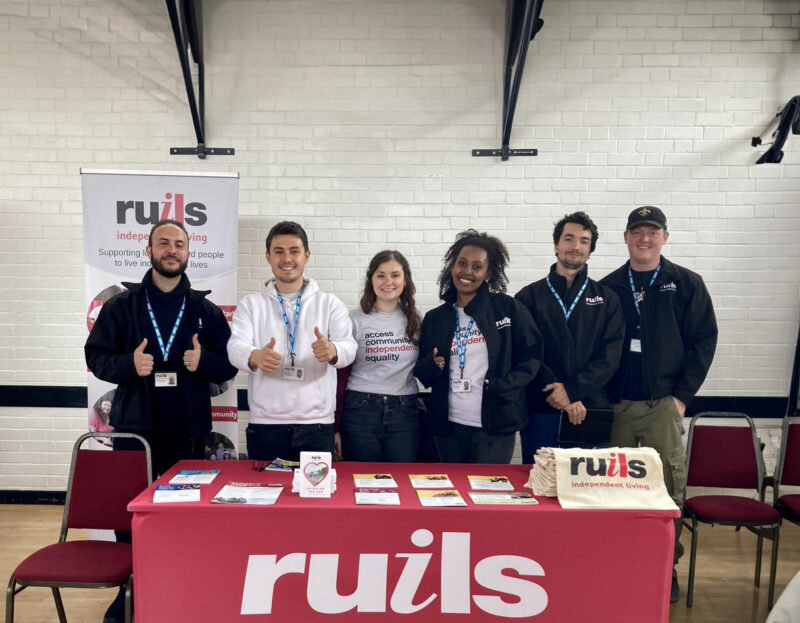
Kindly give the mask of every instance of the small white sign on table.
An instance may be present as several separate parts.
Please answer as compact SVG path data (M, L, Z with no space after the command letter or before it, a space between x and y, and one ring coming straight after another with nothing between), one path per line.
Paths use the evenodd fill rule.
M332 488L332 479L331 475L332 457L331 452L300 452L300 486L299 493L300 497L323 498L331 498Z

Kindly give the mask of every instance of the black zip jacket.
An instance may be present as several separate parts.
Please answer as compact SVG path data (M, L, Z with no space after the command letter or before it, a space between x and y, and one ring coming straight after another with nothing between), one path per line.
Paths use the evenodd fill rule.
M152 410L153 374L141 378L136 372L132 354L145 337L149 340L144 352L153 355L155 362L160 362L162 357L146 306L144 283L151 278L149 270L142 283L123 283L127 290L109 299L103 306L84 347L86 362L90 370L97 378L118 385L112 404L110 423L117 431L134 432L155 430ZM181 416L186 419L188 427L187 434L192 437L201 437L211 430L211 407L209 382L220 384L235 377L237 370L228 362L226 346L230 333L229 325L220 309L205 298L210 291L191 290L188 278L184 275L177 289L184 290L186 297L185 311L170 352L170 362L176 359L174 368L178 376L179 403L184 404L185 412ZM192 348L192 337L196 332L202 349L198 370L191 374L182 364L183 352ZM164 335L164 342L168 341L168 335Z
M625 322L617 295L609 288L588 277L588 267L580 271L567 292L566 279L556 273L554 263L549 274L551 283L568 309L585 282L586 288L567 321L564 312L552 293L545 279L530 284L517 293L515 298L523 304L533 317L544 339L544 355L543 364L536 378L528 387L528 408L531 413L550 413L556 411L546 403L547 393L541 391L543 387L554 382L562 383L571 401L582 401L587 408L609 408L606 386L617 370L621 356L625 331Z
M464 309L465 313L474 318L476 325L486 340L489 366L485 377L489 382L483 393L481 409L482 428L491 434L511 434L527 425L525 388L537 374L542 356L542 340L535 323L526 309L509 295L489 292L488 286L484 282L477 292L475 297ZM436 435L448 435L451 431L451 424L448 419L450 384L450 365L451 345L455 334L456 311L454 307L457 292L453 288L445 295L445 302L425 315L421 328L419 358L413 372L423 385L432 389L428 414L432 432ZM440 370L434 362L434 347L445 360L444 370Z
M640 325L642 376L645 394L652 401L670 395L678 399L688 406L704 381L713 360L717 341L718 331L711 298L701 277L696 273L673 263L662 256L660 272L654 283L645 290L644 300L640 304L641 320L636 313L628 275L629 262L602 279L601 283L610 287L620 299L626 323L626 336L621 364L609 387L610 398L616 402L622 398L626 357L630 356L630 339L638 321Z

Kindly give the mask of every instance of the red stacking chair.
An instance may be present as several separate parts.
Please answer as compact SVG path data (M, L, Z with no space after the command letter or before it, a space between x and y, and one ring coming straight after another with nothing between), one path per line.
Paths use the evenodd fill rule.
M58 542L36 551L19 564L10 578L7 590L6 623L13 623L15 595L30 586L51 587L60 623L67 623L59 587L98 588L126 586L125 621L130 623L132 584L132 550L130 544L96 540L67 541L68 529L97 529L130 531L132 515L127 509L128 503L152 482L152 477L149 445L141 436L127 433L86 433L76 441L73 450L60 536ZM88 439L95 437L126 437L138 439L143 445L143 451L119 451L82 449L81 445Z
M683 507L691 521L692 541L686 606L692 607L694 579L699 522L740 527L744 526L758 535L755 581L755 586L759 586L763 537L773 538L768 600L768 608L772 608L779 535L780 515L773 507L765 503L763 483L765 476L763 460L754 424L747 415L740 413L714 413L704 412L694 416L690 424L687 449L687 486L748 490L759 495L759 500L739 495L699 495L687 499ZM739 420L735 425L714 425L698 423L701 418L711 419L721 417Z
M800 418L785 417L782 423L782 436L779 457L776 465L774 491L775 505L781 516L796 524L800 524L800 494L780 495L780 486L800 486Z

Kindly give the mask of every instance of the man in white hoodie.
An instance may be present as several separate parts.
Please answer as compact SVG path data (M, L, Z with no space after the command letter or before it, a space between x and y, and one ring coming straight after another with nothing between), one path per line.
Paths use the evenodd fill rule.
M239 369L249 372L248 395L250 418L246 433L248 457L259 460L287 459L298 460L300 451L335 451L334 416L336 401L337 368L347 367L353 360L357 349L347 308L336 296L321 291L316 281L304 277L304 268L310 256L306 232L296 222L282 221L271 229L266 240L266 258L274 275L260 293L248 295L239 304L233 318L232 335L227 346L230 362Z

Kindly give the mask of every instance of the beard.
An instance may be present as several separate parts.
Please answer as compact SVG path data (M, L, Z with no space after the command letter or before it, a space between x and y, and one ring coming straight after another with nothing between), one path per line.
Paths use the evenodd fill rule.
M581 256L577 256L569 257L566 256L562 258L558 258L561 265L570 270L580 270L586 263L586 258Z
M173 278L181 276L185 272L188 261L188 257L184 262L180 263L177 269L173 270L167 269L162 260L151 257L151 267L162 276L166 278Z

